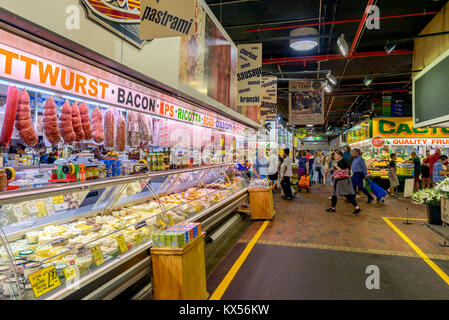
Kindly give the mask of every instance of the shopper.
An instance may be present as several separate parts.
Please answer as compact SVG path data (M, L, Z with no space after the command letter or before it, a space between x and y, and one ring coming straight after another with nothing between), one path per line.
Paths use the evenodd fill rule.
M290 179L291 179L292 173L292 160L290 156L290 151L288 148L284 149L284 160L282 164L280 172L281 186L284 193L284 195L283 199L288 200L293 200L293 198Z
M323 184L328 185L330 185L331 179L330 174L329 176L330 168L330 158L328 155L324 155L321 161L321 163L320 165L323 178Z
M349 167L348 163L344 158L344 154L340 151L338 151L335 156L337 163L334 167L333 182L333 189L331 201L331 207L325 211L329 212L336 212L337 196L345 196L348 201L354 206L354 210L353 214L360 214L361 210L357 203L355 199L355 194L353 186L350 178Z
M312 182L315 184L320 184L320 173L321 169L320 167L321 157L321 153L319 150L315 152L314 156L314 160L312 166Z
M367 203L371 203L375 198L368 192L364 186L364 180L367 175L367 171L365 162L361 155L361 151L358 149L354 149L352 153L353 160L351 166L353 174L352 179L353 186L355 191L357 191L357 189L365 194L368 198Z
M268 159L268 178L274 187L278 177L278 173L279 163L277 151L276 149L270 150L268 148L268 152L270 152L270 155Z
M429 163L424 161L426 159L424 159L421 164L421 169L422 169L421 173L422 187L423 189L427 188L431 188L431 180Z
M394 152L390 156L391 161L389 163L389 170L388 175L390 183L390 185L389 192L391 197L395 197L395 188L399 185L399 181L397 175L397 168L396 164L397 156Z
M257 152L257 154L256 158L253 163L253 173L256 178L261 179L265 179L268 175L268 165L269 165L265 150L264 148L259 148Z
M410 153L410 157L411 156L409 160L405 161L405 163L413 163L414 165L414 192L415 192L420 189L420 176L422 171L421 162L420 158L419 157L416 152L414 150ZM433 162L431 166L429 162L429 168L431 168L435 162ZM429 175L431 175L431 171L430 169Z
M54 152L51 152L48 157L47 160L47 162L45 163L50 164L54 164L54 163L57 159Z
M436 148L434 154L430 155L426 158L429 165L430 171L430 175L432 179L433 177L433 170L434 164L440 160L441 154L441 150L438 148ZM434 182L433 180L432 182Z
M449 175L449 171L446 169L444 164L448 159L449 158L445 155L441 155L440 159L434 164L432 172L432 181L434 185L439 182L443 180Z
M349 162L351 155L351 147L348 145L347 144L344 148L344 157L345 161L349 164Z
M309 162L307 158L307 153L306 151L302 151L301 154L301 156L298 162L298 179L299 181L301 177L305 175L309 175Z

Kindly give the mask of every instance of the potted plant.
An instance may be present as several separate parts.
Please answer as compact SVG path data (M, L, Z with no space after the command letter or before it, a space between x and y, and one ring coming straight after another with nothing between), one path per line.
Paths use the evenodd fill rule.
M439 190L433 189L424 189L416 192L412 195L412 199L415 203L428 205L427 206L428 223L432 224L442 225L441 216L441 211L440 202L442 194Z

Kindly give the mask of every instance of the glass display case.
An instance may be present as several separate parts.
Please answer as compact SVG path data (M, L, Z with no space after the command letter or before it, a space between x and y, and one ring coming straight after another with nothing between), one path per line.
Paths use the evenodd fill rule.
M199 168L175 170L166 172L144 173L132 176L111 178L67 184L54 185L0 193L0 299L64 299L84 288L120 264L148 250L152 245L152 234L182 221L203 221L201 217L210 218L218 208L247 192L247 181L232 165L216 165ZM96 283L95 288L102 286Z

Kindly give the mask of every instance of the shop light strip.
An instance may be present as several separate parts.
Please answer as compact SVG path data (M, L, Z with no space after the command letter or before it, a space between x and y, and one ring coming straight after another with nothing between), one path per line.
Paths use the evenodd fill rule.
M55 95L55 93L51 91L43 90L35 87L24 85L17 83L7 81L3 80L0 80L0 84L3 85L9 86L13 85L19 88L23 88L27 90L34 91L44 94L49 95Z

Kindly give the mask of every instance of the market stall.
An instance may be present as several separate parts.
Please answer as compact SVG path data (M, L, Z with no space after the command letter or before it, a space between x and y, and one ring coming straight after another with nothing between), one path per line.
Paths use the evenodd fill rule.
M178 94L156 88L127 76L101 68L87 59L78 59L55 45L45 46L16 33L0 29L0 122L1 126L0 213L0 299L107 299L148 295L151 291L151 262L149 250L154 244L153 234L177 223L201 223L205 232L213 231L248 198L247 185L234 166L237 161L243 162L246 153L237 152L237 146L247 143L252 122L230 110L218 111L181 98ZM52 280L42 287L38 279L48 276ZM248 153L255 152L248 146Z

